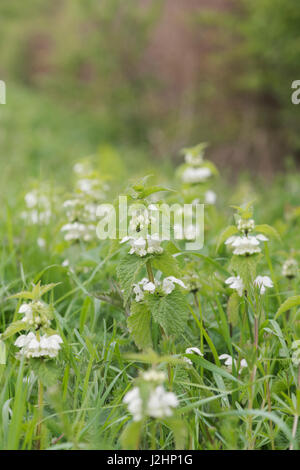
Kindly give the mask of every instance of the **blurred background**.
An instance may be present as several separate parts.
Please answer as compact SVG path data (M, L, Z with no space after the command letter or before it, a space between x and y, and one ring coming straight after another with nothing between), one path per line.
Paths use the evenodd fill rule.
M129 169L144 168L146 161L160 168L170 168L181 160L179 149L204 141L210 142L209 157L229 176L245 171L264 176L270 176L300 161L299 107L291 103L291 83L300 78L300 0L27 0L23 2L0 0L0 79L7 83L7 105L0 105L0 134L1 182L9 183L16 178L44 174L63 179L70 170L69 163L101 149L107 152L118 152L121 162Z

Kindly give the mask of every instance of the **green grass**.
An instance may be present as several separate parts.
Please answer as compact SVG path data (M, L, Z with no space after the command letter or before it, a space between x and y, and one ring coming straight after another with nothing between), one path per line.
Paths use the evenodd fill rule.
M283 301L299 293L299 276L290 281L282 276L282 264L290 256L300 260L298 175L294 172L279 177L269 184L242 178L234 187L219 178L217 207L206 208L204 249L197 254L187 254L178 257L178 269L183 276L197 275L197 292L184 293L188 312L182 331L177 335L164 335L155 325L152 331L153 348L158 356L139 353L127 326L126 317L130 307L122 305L116 271L126 253L126 247L97 240L90 243L70 244L64 241L60 229L67 219L61 205L74 189L73 163L99 146L101 138L89 120L65 110L59 110L35 96L25 95L17 89L11 106L1 112L5 125L3 147L10 160L1 177L4 190L0 234L2 242L0 265L0 331L4 332L11 322L21 318L17 312L21 301L9 298L12 294L31 287L31 283L61 283L43 298L55 308L53 325L64 340L63 347L57 359L47 362L39 372L29 363L16 358L15 335L6 340L6 363L0 364L0 449L117 449L136 446L135 428L129 428L129 437L123 433L132 418L122 400L140 373L154 363L169 376L165 387L178 395L179 403L173 421L146 419L143 423L138 446L142 449L172 449L176 446L189 449L283 449L299 447L299 429L296 422L300 411L296 369L291 360L291 343L300 337L299 307L295 306L275 319L276 312ZM228 206L252 200L254 195L256 224L270 224L279 232L282 241L270 239L267 250L263 251L257 273L271 275L275 287L262 296L239 299L235 318L228 316L228 301L232 292L224 283L230 271L231 252L223 246L216 252L217 240L223 230L232 220L233 210ZM133 174L134 162L139 160L135 174L157 165L148 163L143 152L123 153L121 149L103 144L93 161L101 176L110 180L112 189L108 196L109 201L124 191ZM50 224L29 224L20 217L25 208L23 196L30 188L30 181L52 183L53 215ZM240 374L228 370L218 356L225 353L247 359L248 367ZM179 189L178 182L166 165L155 169L157 182ZM178 360L188 347L198 347L205 356L192 355L192 366ZM254 348L254 316L259 316L258 349ZM172 194L172 202L183 200L181 192ZM38 406L40 374L44 385ZM20 114L16 119L17 95L20 99ZM61 265L66 258L70 261L70 268ZM38 246L38 238L44 238L45 246ZM183 436L178 430L178 424L186 430ZM147 273L141 270L139 280Z

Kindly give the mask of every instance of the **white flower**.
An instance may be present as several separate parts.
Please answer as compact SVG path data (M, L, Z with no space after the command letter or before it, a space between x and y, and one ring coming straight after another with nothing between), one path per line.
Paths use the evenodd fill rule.
M240 277L240 276L232 276L225 280L225 283L229 285L230 288L235 289L238 293L240 297L243 295L244 289L244 285L243 281Z
M203 152L199 152L201 153L195 155L195 154L191 152L187 152L185 156L185 161L187 164L194 165L201 165L203 162Z
M135 387L127 393L124 397L123 401L128 407L129 412L133 415L133 420L136 421L140 421L142 418L142 404L143 406L142 400L140 396L140 392L138 387Z
M203 355L200 350L196 347L189 347L191 348L187 348L185 352L187 354L198 354L199 356L203 356ZM191 365L192 365L192 363L191 359L184 357L183 360L187 363Z
M22 335L18 337L14 344L18 347L21 348L19 354L25 356L26 358L37 357L50 357L52 358L56 357L58 353L61 348L60 344L63 342L62 338L56 334L50 336L46 335L42 336L38 339L34 333L32 331L27 335Z
M150 393L150 396L147 405L147 414L152 417L156 418L160 418L172 416L173 412L172 408L178 407L178 400L175 394L171 392L166 392L163 386L161 385L156 387L154 391Z
M24 314L24 316L21 321L31 324L33 323L33 314L31 305L23 303L20 307L18 313Z
M271 288L273 287L273 283L270 277L268 276L257 276L255 280L254 281L254 285L260 288L260 293L263 294L265 293L266 289L267 288Z
M44 238L39 237L37 240L37 243L40 248L44 248L46 246L46 242Z
M146 240L142 237L136 238L138 239L133 238L130 240L131 248L129 252L131 254L136 254L141 257L146 256L147 252L146 247Z
M205 202L206 204L210 204L212 205L216 203L217 197L217 196L215 192L211 190L207 190L205 194Z
M184 283L180 280L173 276L168 276L170 277L165 278L162 283L162 288L163 292L167 295L171 293L175 288L175 284L180 285L181 287L186 289L186 287Z
M268 240L263 234L259 234L255 236L233 236L228 238L225 243L227 245L231 245L234 249L233 254L237 255L241 255L252 254L261 252L261 248L259 247L260 241L266 241Z
M144 407L144 414L143 411L143 402L141 397L139 388L135 387L126 394L123 400L123 402L127 404L129 412L133 415L133 421L140 421L144 415L156 418L160 418L172 416L173 412L172 409L178 406L178 400L175 394L171 392L167 392L161 384L150 391L149 397Z
M233 357L227 354L223 354L219 356L220 361L221 360L225 360L225 364L229 370L230 371L232 371L233 360L236 370L238 366L238 362L237 360L232 358ZM248 367L247 361L244 359L243 358L240 362L240 370L241 370Z
M255 223L253 219L240 219L237 224L237 226L238 230L242 231L246 231L249 232L255 229Z
M163 383L166 379L166 376L164 372L158 371L154 369L150 369L142 374L142 378L147 382L159 382Z
M282 268L282 275L288 278L289 279L295 278L297 276L298 270L298 264L296 260L294 259L289 259L285 261Z
M153 253L159 254L163 252L163 250L161 246L160 246L162 239L161 241L158 234L149 235L148 233L147 237L148 247L147 252L150 254L155 254Z
M91 224L85 224L77 222L73 222L75 223L69 223L64 225L61 229L62 232L66 232L63 238L67 241L77 240L90 241L94 238L95 234L95 226Z
M131 248L129 252L131 254L135 254L141 257L145 256L148 254L155 254L153 253L159 254L163 252L163 248L160 245L162 240L160 239L158 234L149 235L148 233L147 238L139 237L138 238L131 236L127 236L122 239L120 243L130 242Z
M183 172L182 179L184 183L188 183L191 184L196 183L200 183L206 181L212 174L210 169L206 167L195 168L193 167L189 167Z

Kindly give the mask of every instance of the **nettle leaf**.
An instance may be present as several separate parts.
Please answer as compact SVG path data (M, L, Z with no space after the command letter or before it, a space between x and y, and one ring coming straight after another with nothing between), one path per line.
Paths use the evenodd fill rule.
M220 234L217 245L216 249L217 253L223 243L230 237L238 233L238 230L236 226L230 225L232 226L229 226Z
M180 272L177 260L169 253L165 250L162 254L155 256L152 261L152 264L154 268L161 271L165 276L169 276L172 275L176 277L176 276L180 276Z
M1 336L2 341L3 340L7 339L12 336L19 332L28 328L28 324L22 320L11 323Z
M136 344L139 349L147 349L152 347L151 330L151 314L146 305L145 304L133 302L131 306L131 311L130 315L127 319L127 325L130 332Z
M278 232L272 227L266 224L261 224L263 225L256 225L255 227L255 231L263 234L268 235L275 238L279 241L281 242L281 238Z
M249 256L242 256L236 255L232 256L229 269L231 271L233 271L241 277L246 287L248 288L250 283L252 283L256 276L256 268L261 258L261 254L253 254Z
M162 297L155 295L148 296L147 302L152 315L154 319L164 330L167 335L178 335L183 332L188 318L189 308L184 294L177 288L170 294Z
M227 306L227 313L229 321L234 327L238 324L239 314L239 310L240 298L239 296L235 291L229 298Z
M300 295L291 297L288 299L281 305L276 313L275 318L276 319L283 313L291 309L292 308L300 305Z
M128 254L121 260L119 265L117 269L117 274L120 284L121 288L124 292L124 304L126 304L131 293L133 285L136 281L139 274L141 270L145 265L149 259L149 257L139 257L134 254L132 255Z
M60 375L60 371L57 366L54 360L46 361L43 359L30 359L30 363L34 372L40 381L47 387L52 386L57 384Z

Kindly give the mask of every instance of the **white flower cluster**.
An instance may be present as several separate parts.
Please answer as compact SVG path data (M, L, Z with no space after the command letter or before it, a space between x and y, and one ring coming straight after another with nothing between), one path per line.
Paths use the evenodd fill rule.
M178 406L178 400L175 394L171 392L167 392L161 384L152 389L146 402L144 405L142 399L139 387L136 386L125 395L123 402L127 404L129 412L133 415L133 421L141 421L144 416L149 416L155 418L162 418L172 416L174 408Z
M163 294L168 295L175 289L176 284L186 289L185 284L180 280L173 276L165 277L162 282L155 280L155 284L147 279L148 278L144 278L137 284L133 284L133 291L136 296L135 301L138 302L144 299L145 292L148 292L152 294L157 290L160 290Z
M28 304L24 303L20 306L18 313L22 314L24 315L21 321L28 323L28 325L35 327L33 328L46 327L50 325L49 310L49 306L40 301L35 301Z
M249 232L253 231L255 227L255 223L253 219L242 219L242 218L238 221L237 226L238 230L241 231L245 232Z
M143 372L142 375L143 380L147 382L154 382L163 383L166 379L167 378L164 372L158 371L154 369L150 369L150 370Z
M129 231L130 233L134 233L146 231L151 224L157 221L156 217L152 214L158 214L158 209L156 205L154 204L150 204L148 208L149 209L143 209L135 210L132 215L131 218L129 225Z
M85 241L87 242L92 240L95 236L96 232L96 228L94 224L88 224L77 222L72 222L74 223L69 223L64 225L61 229L62 232L65 232L64 238L66 241L81 240Z
M18 337L14 344L18 347L21 348L19 354L27 358L44 357L48 357L53 358L57 356L59 351L61 348L60 344L63 342L62 338L56 334L48 336L49 335L44 335L39 338L32 332L31 332L26 335L22 335Z
M28 210L21 212L21 217L29 223L34 224L49 224L51 217L51 205L50 200L46 194L41 190L36 189L30 192L25 195L25 203Z
M232 236L227 239L225 243L226 245L230 245L234 249L233 252L234 255L249 255L261 252L260 243L262 241L268 241L268 238L261 234L253 236L249 235L237 236Z
M288 279L292 279L296 277L298 273L298 264L296 260L294 259L289 259L285 261L282 268L282 275L288 278Z
M229 285L230 288L236 290L241 298L242 294L243 295L245 288L244 283L240 276L232 276L225 280L225 283ZM273 287L273 283L270 277L268 276L257 276L255 280L254 281L254 285L260 289L260 294L264 294L266 290L266 288L271 288Z
M191 348L187 348L185 352L187 354L198 354L199 356L203 356L202 352L196 347L189 347ZM191 359L184 357L184 360L187 364L192 365L192 363Z
M223 354L219 356L220 361L221 360L222 360L226 361L224 363L230 372L232 372L232 366L234 362L234 364L236 369L238 369L238 361L234 358L231 356L227 354ZM243 369L248 367L248 364L246 360L242 358L239 364L239 369L240 371Z
M131 254L135 254L141 257L143 257L149 254L160 254L163 252L163 248L161 246L162 241L157 233L152 235L148 234L147 233L146 238L143 237L127 236L122 239L121 242L122 243L129 241L131 248L129 252Z
M192 166L185 169L182 175L182 181L185 183L191 184L200 183L207 181L212 175L212 174L211 170L207 167L194 167Z

